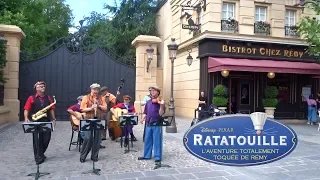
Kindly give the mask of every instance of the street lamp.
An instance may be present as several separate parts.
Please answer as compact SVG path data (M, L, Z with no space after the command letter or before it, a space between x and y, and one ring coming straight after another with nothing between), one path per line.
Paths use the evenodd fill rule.
M152 59L153 61L153 56L154 50L151 46L150 44L149 46L146 50L148 59L147 64L146 71L149 72L149 67L151 63Z
M300 0L299 3L298 3L293 6L302 6L303 7L302 12L303 14L304 10L304 6L307 4L312 4L317 7L320 7L320 0Z
M175 42L175 38L173 38L172 37L171 42L168 46L167 45L169 53L169 57L171 61L171 93L169 102L170 102L169 108L169 112L172 117L172 122L170 126L166 126L166 132L169 133L177 133L177 129L175 121L175 111L173 95L173 87L174 65L174 61L176 58L178 47L178 46Z

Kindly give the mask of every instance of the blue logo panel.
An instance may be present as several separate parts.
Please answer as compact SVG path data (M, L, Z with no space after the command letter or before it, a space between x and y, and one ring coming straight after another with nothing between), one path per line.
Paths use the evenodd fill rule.
M298 140L295 132L289 127L273 119L268 119L265 113L254 113L250 115L229 115L212 118L203 121L191 127L185 134L183 140L184 145L188 152L197 157L208 162L210 162L222 165L237 166L249 166L265 164L275 161L285 157L293 151L297 145Z

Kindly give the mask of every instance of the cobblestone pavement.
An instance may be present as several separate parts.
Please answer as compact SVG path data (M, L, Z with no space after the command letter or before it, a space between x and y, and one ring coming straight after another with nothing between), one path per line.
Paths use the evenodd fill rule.
M172 168L163 168L153 171L154 161L138 161L137 159L142 153L143 144L142 143L143 125L139 125L134 128L135 135L138 139L133 148L139 152L124 153L124 149L120 147L120 143L113 142L108 139L102 143L106 146L106 149L101 149L99 155L99 160L96 164L96 168L102 168L100 176L90 174L86 175L81 173L92 169L92 164L89 154L85 163L79 163L79 153L75 146L71 146L71 151L67 151L71 135L71 130L70 123L66 121L57 123L55 130L52 134L52 138L48 149L46 153L47 158L45 162L40 165L40 172L47 172L52 173L39 179L78 180L111 180L115 179L138 180L182 180L191 179L214 180L250 180L254 179L265 180L297 180L320 179L320 132L317 131L316 126L304 125L292 125L298 134L299 142L295 151L284 159L270 164L251 167L234 167L222 166L204 162L189 154L185 149L182 143L182 137L185 131L190 126L190 121L177 119L178 133L172 134L168 134L164 133L164 142L163 163L172 166ZM24 134L20 124L10 124L0 128L0 180L25 180L34 178L25 175L36 171L36 167L33 156L32 145L32 134Z

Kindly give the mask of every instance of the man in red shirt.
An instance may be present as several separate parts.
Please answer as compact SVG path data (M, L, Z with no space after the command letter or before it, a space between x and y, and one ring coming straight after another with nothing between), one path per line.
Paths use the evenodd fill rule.
M28 122L33 121L31 117L34 114L53 103L53 101L51 97L47 95L45 95L45 91L46 83L42 81L38 81L34 86L35 90L36 90L36 94L29 97L26 102L24 108L24 116L25 122ZM44 154L46 150L48 147L51 137L51 133L50 131L48 132L43 132L39 133L39 137L38 135L34 133L33 136L33 144L35 160L37 164L39 164L43 163L46 158ZM47 113L47 117L42 118L36 121L39 122L48 122L53 121L54 127L56 124L55 111L55 107L54 105L45 113ZM38 138L39 140L39 149L37 149L36 144ZM37 151L39 151L39 158L37 155Z

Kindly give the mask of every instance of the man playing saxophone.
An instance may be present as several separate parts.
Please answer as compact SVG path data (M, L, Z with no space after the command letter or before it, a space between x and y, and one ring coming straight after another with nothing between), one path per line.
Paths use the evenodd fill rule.
M105 100L104 97L103 97L99 95L100 85L96 83L95 83L90 86L91 92L91 93L83 97L82 101L81 102L80 108L82 112L86 113L86 119L92 119L94 118L103 119L103 112L107 110L107 105ZM98 161L98 155L100 146L99 146L101 139L101 131L95 131L94 138L93 140L89 131L85 131L84 141L82 146L80 158L80 162L84 163L88 154L91 150L92 148L91 156L91 160L94 161ZM94 144L95 146L92 145Z
M46 95L45 96L45 91L46 83L42 81L38 81L34 86L35 90L36 90L36 94L29 97L26 102L24 108L24 116L25 122L35 121L40 122L49 122L52 120L54 125L56 124L55 111L54 113L55 108L55 104L50 96ZM48 132L41 132L40 131L39 136L35 133L33 135L33 142L35 161L40 164L43 163L46 158L44 154L46 151L48 147L51 137L51 133L50 131ZM33 119L34 115L37 114L43 114L41 113L46 113L46 117L43 117L39 119ZM39 149L36 148L36 144L38 137L39 139ZM37 151L39 151L39 157L37 157Z

